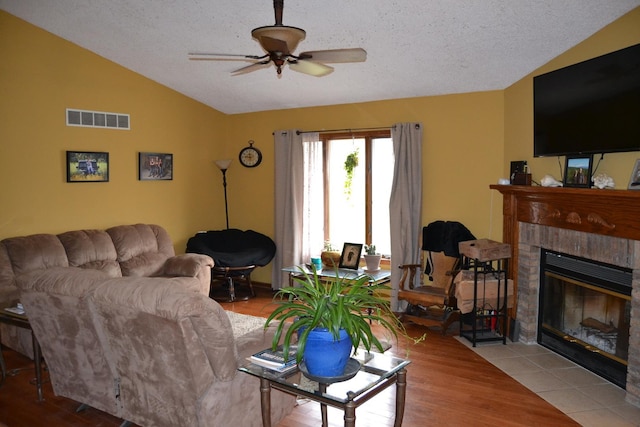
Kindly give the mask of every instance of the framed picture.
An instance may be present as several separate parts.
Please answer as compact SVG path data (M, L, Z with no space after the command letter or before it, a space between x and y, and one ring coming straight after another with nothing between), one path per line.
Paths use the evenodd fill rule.
M631 175L628 187L629 190L640 190L640 159L637 159Z
M109 182L109 153L105 152L92 152L66 151L66 162L67 182Z
M359 265L363 244L344 243L343 249L340 260L339 268L344 268L357 270Z
M173 180L173 154L165 153L159 153L139 152L139 180Z
M566 156L565 173L563 183L565 187L578 187L589 188L591 185L591 180L592 156Z

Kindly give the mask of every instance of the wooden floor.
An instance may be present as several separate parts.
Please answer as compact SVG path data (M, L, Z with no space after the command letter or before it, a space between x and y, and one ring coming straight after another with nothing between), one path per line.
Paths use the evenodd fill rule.
M401 357L406 357L412 361L408 368L407 397L403 427L443 426L574 426L579 425L535 394L467 348L455 339L453 329L444 337L437 332L429 332L425 342L414 344L404 339L394 344L390 352ZM82 426L120 426L121 420L91 408L79 413L74 412L80 404L68 399L54 396L49 382L44 387L44 402L37 402L35 386L29 382L34 376L31 360L5 348L3 354L9 369L23 366L28 368L9 378L0 389L0 426L17 427ZM357 426L393 426L395 391L392 386L356 410ZM321 426L319 405L313 402L300 401L298 406L278 427ZM247 301L222 304L226 309L263 317L269 313L270 294ZM329 408L329 426L343 426L342 413ZM411 336L418 336L426 331L422 326L406 325Z

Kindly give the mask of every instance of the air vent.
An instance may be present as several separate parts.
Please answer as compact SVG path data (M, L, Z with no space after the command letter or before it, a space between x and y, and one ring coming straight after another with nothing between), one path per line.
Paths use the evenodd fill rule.
M114 113L82 110L66 109L66 122L67 126L93 127L98 128L104 128L128 130L130 129L130 118L129 114Z

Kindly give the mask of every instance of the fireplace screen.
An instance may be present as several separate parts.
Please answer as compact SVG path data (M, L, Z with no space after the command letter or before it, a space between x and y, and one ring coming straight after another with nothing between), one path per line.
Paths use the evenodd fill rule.
M541 275L540 316L539 341L589 369L617 383L622 379L611 378L608 372L617 369L621 378L626 370L628 355L631 302L631 277L630 272L551 252L545 252ZM603 368L603 362L610 367Z
M545 294L545 312L543 320L543 327L568 340L582 344L590 351L598 350L626 364L629 338L630 306L630 298L623 295L616 294L551 273L547 272L546 277L547 288Z

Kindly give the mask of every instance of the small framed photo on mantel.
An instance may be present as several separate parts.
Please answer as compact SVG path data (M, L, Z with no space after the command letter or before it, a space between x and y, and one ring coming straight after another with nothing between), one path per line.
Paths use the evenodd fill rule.
M628 187L629 190L640 190L640 159L638 159L635 163L630 179Z
M565 187L576 187L589 188L591 184L592 157L585 155L580 155L576 156L566 156L565 171L563 183Z

